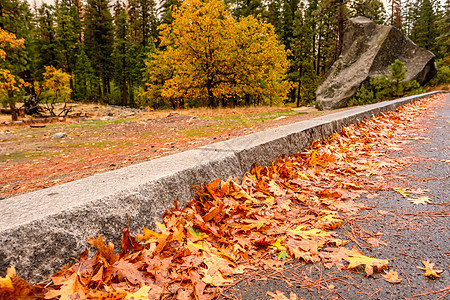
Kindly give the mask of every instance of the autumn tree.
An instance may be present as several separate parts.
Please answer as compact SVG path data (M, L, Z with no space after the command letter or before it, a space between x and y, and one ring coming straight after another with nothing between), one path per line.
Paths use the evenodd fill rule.
M72 91L70 87L70 82L71 76L63 71L52 66L46 66L43 75L44 81L42 87L43 92L43 96L45 99L45 103L48 111L52 116L56 116L55 107L55 103L64 103L64 107L60 113L67 115L71 108L67 108L67 104L70 98Z
M245 95L250 95L256 99L265 100L269 103L283 98L289 88L289 84L285 81L284 74L288 65L284 47L280 45L274 32L273 26L266 24L252 16L242 18L239 22L233 18L222 1L218 0L203 1L199 0L186 0L174 14L174 20L171 26L165 26L161 36L161 42L167 49L167 58L174 68L174 76L165 82L162 96L168 98L180 98L185 97L203 100L209 107L215 107L219 105L219 100L224 106L232 99L241 98Z
M20 91L20 89L26 84L21 78L14 74L7 68L7 64L5 64L6 56L6 52L13 48L23 47L24 43L24 39L17 39L15 35L4 30L0 27L0 97L3 98L3 105L7 104L10 106L12 118L13 121L17 120L17 116L15 108L15 103L14 94Z
M28 86L31 79L31 64L29 60L30 56L27 47L30 43L31 39L31 14L27 2L21 2L17 0L5 0L0 2L0 28L2 31L2 37L3 41L1 47L3 51L4 55L0 60L0 68L2 70L2 83L3 103L9 105L11 112L12 120L17 120L17 116L15 104L20 92L22 92L24 87ZM20 41L19 45L14 41Z

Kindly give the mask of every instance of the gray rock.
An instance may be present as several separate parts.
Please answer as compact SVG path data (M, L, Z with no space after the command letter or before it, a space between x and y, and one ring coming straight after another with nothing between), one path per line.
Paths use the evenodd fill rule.
M67 136L67 134L63 132L59 132L55 134L50 137L57 139L63 138Z
M390 74L389 66L397 59L405 63L407 70L405 81L415 80L421 84L428 82L437 72L437 67L434 60L434 56L431 52L417 46L397 28L383 25L377 25L369 19L364 17L357 17L349 20L344 35L344 44L342 53L325 76L316 93L316 108L321 109L334 109L347 106L348 99L352 98L361 85L369 82L371 78Z

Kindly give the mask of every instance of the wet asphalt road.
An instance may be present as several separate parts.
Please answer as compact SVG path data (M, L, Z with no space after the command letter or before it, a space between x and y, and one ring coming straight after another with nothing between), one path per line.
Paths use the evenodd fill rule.
M419 160L401 171L403 178L392 178L402 187L429 190L424 196L429 196L432 201L432 205L413 205L394 190L379 193L378 197L371 199L362 196L361 202L373 209L361 212L367 215L367 222L359 223L366 231L383 233L382 239L387 245L381 245L370 250L363 249L365 255L386 259L390 259L389 268L397 271L402 281L398 284L387 283L379 274L369 278L355 272L324 269L320 266L296 264L286 265L290 270L270 276L264 280L257 280L257 276L249 280L244 280L226 292L227 297L218 297L225 300L229 297L240 299L269 299L267 292L282 291L289 299L289 293L292 292L305 299L450 299L450 229L449 216L450 164L441 160L450 160L450 93L437 106L429 109L419 118L408 132L410 136L418 138L404 146L404 150L393 154L402 157L419 157ZM415 266L423 266L420 260L429 260L435 264L436 268L444 271L438 279L430 280ZM298 287L309 280L321 279L326 289L316 289L313 284L307 289ZM348 240L344 232L345 224L338 232L340 237ZM350 241L346 248L354 244ZM434 293L446 289L444 292Z

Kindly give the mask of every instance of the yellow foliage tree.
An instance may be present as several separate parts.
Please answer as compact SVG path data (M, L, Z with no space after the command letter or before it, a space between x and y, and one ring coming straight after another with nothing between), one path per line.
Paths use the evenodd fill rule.
M25 82L19 77L11 73L10 70L4 67L0 63L0 96L4 102L8 103L10 107L13 121L17 120L17 116L15 108L14 93L19 91L21 87L25 86ZM9 48L23 47L24 43L24 39L17 39L15 35L4 30L0 28L0 62L5 61L6 57L6 50Z
M47 109L52 116L57 116L54 109L55 103L59 103L63 102L64 106L58 115L64 114L66 115L70 110L67 105L70 100L71 89L70 86L70 80L71 76L63 71L52 66L45 66L45 72L43 73L44 81L42 88L43 91L42 94L46 101Z
M290 83L286 82L285 75L289 64L284 46L278 42L273 26L251 16L235 20L225 6L222 0L186 0L173 14L174 20L172 25L162 25L161 44L167 50L156 55L163 55L166 62L174 72L165 80L161 94L165 99L174 99L191 98L204 100L206 105L214 107L219 105L219 99L224 105L231 99L250 97L272 101L283 99L286 95L290 88ZM150 74L157 71L148 70Z

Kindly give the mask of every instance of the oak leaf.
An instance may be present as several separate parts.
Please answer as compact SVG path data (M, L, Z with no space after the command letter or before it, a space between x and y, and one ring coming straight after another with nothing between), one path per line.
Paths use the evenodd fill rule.
M365 273L369 276L373 275L374 271L379 272L387 268L388 264L388 260L383 259L379 259L368 257L364 255L359 251L355 247L349 252L349 256L345 259L349 262L348 269L352 269L357 268L362 265L365 266Z
M442 270L434 269L434 263L430 262L429 260L425 261L422 260L422 262L425 267L426 268L417 266L417 268L425 271L423 275L432 279L435 279L441 276L438 275L444 271Z
M81 296L83 296L85 291L83 290L85 289L78 274L77 273L73 273L61 286L59 289L49 290L45 295L45 299L52 299L57 297L61 300L68 300L73 294L77 293Z
M389 272L385 272L386 274L381 276L386 280L386 281L395 284L399 283L403 280L402 279L398 277L398 272L393 270L389 270Z
M109 241L107 246L105 246L105 245L101 236L102 235L98 235L97 240L92 237L89 238L88 243L97 248L100 256L101 256L107 260L109 264L113 264L118 260L119 256L119 254L114 254L114 244L110 242Z
M407 198L411 203L417 205L422 204L427 205L425 204L430 203L432 202L430 198L427 196L423 196L425 197L413 198Z

